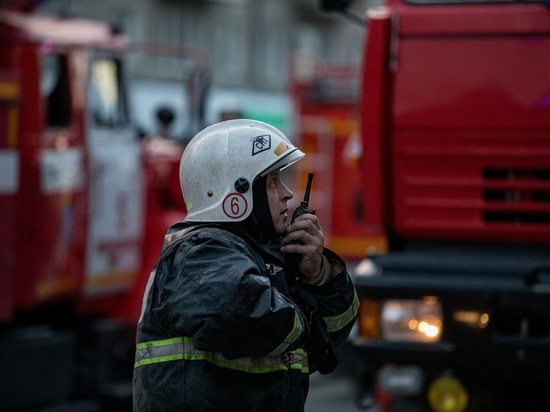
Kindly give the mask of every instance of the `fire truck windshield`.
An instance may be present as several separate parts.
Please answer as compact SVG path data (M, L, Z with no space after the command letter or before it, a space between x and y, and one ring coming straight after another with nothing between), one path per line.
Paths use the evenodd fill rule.
M124 85L120 68L120 62L115 59L103 57L92 60L91 69L91 77L90 104L93 115L93 120L97 126L104 127L115 127L127 125L129 120L127 112L127 107L125 97Z

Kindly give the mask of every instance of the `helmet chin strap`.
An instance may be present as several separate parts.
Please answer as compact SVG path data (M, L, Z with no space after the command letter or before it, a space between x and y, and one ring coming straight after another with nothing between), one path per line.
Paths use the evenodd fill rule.
M244 229L259 242L266 243L277 237L269 206L266 189L266 176L256 178L256 180L253 185L253 209L251 214L244 222Z

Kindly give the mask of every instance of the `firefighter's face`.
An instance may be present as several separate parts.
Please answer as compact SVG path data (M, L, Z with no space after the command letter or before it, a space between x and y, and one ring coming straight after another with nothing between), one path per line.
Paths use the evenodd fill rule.
M292 199L293 194L282 181L280 170L275 170L267 175L266 182L266 190L268 202L272 219L276 234L278 235L282 235L286 232L288 215L288 209L287 204L288 200Z

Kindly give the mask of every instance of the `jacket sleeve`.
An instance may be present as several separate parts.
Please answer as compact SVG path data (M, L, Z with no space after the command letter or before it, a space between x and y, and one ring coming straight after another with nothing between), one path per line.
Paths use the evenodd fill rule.
M261 266L245 245L230 241L220 236L215 237L198 234L182 244L171 262L165 262L162 268L164 272L163 281L156 284L156 297L152 303L152 310L157 320L169 333L192 337L195 348L205 351L220 352L229 359L253 356L276 356L300 347L308 333L307 321L299 307L283 295L272 285L264 267Z
M339 347L344 343L352 329L356 319L359 303L355 288L350 276L347 271L344 261L336 254L330 250L325 248L323 254L329 263L331 268L331 277L329 281L319 286L307 284L303 282L300 282L303 289L315 298L317 302L317 309L327 326L327 330L335 348Z

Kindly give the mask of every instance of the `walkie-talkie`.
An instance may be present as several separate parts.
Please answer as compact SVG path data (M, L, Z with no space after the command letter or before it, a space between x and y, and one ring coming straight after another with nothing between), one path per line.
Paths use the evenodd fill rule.
M321 316L318 310L318 304L316 298L301 286L296 286L303 283L298 280L302 277L299 266L301 257L296 253L285 253L285 273L291 274L288 278L289 286L289 293L302 309L303 313L308 317L310 332L309 340L306 344L308 355L311 360L310 367L315 367L320 374L325 374L333 372L339 362L338 355L334 348L330 336L328 335L326 322ZM311 187L314 174L309 171L306 189L304 195L304 199L294 212L291 221L292 223L298 216L309 213L315 214L315 209L309 211L308 206ZM293 244L304 244L300 241L294 241Z
M293 223L296 218L301 215L310 213L315 215L315 210L309 211L308 207L309 199L314 173L310 172L308 174L308 180L307 182L303 200L299 206L295 210L292 216L291 223Z

